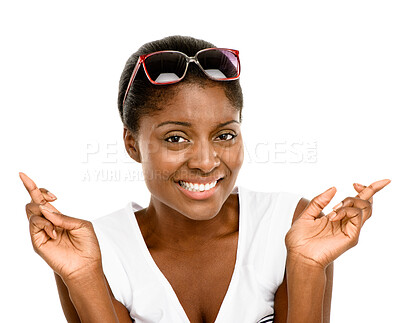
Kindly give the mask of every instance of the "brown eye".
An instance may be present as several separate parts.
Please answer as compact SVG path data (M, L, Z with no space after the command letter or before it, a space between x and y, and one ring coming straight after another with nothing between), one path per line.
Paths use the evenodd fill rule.
M165 139L167 142L174 143L179 143L188 142L188 140L180 136L171 136Z
M222 141L226 141L234 139L236 136L236 135L229 133L224 133L220 135L216 138Z

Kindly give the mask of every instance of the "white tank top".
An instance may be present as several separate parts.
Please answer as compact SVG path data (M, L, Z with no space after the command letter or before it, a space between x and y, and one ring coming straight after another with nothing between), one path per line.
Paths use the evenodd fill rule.
M284 277L286 258L285 236L290 227L295 209L301 197L297 194L285 192L255 192L242 187L236 187L234 191L239 194L239 226L238 243L235 267L229 286L218 313L215 323L239 322L244 323L272 322L274 318L274 296ZM134 213L143 208L131 201L125 208L92 221L101 248L103 269L115 298L125 306L136 323L190 323L188 318L171 285L155 263L145 243Z

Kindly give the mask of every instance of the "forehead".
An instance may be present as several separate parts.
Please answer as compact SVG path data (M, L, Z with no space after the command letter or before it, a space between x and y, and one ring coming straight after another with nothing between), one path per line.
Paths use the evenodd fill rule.
M162 109L155 114L150 116L144 117L142 121L147 125L144 126L156 125L161 122L169 120L174 121L186 121L196 125L202 124L211 126L232 119L239 121L239 111L233 107L222 88L218 86L209 87L211 86L202 87L195 85L182 85L176 92L167 102L159 104Z

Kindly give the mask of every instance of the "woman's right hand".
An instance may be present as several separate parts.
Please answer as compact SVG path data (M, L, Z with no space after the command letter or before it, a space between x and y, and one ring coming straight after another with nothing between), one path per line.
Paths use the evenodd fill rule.
M47 201L56 199L48 195L46 189L39 189L33 181L24 173L20 173L20 177L24 185L32 199L30 203L26 205L26 211L29 222L30 232L33 248L64 281L67 285L69 281L76 281L80 278L90 274L95 270L101 270L101 255L98 241L91 222L67 216L62 214L53 206Z

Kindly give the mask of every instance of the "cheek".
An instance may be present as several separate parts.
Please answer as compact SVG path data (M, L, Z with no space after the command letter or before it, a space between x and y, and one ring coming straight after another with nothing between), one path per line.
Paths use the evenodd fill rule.
M241 143L240 148L240 150L238 154L238 166L240 169L242 165L244 160L244 148L243 143Z
M146 182L149 185L153 185L154 182L165 181L169 180L180 166L185 162L185 156L182 152L178 153L153 144L150 148L145 151L143 151L142 166L143 171Z
M243 163L244 157L244 148L243 143L241 140L238 142L233 146L227 149L225 149L221 152L220 157L221 155L221 160L233 171L239 171Z

